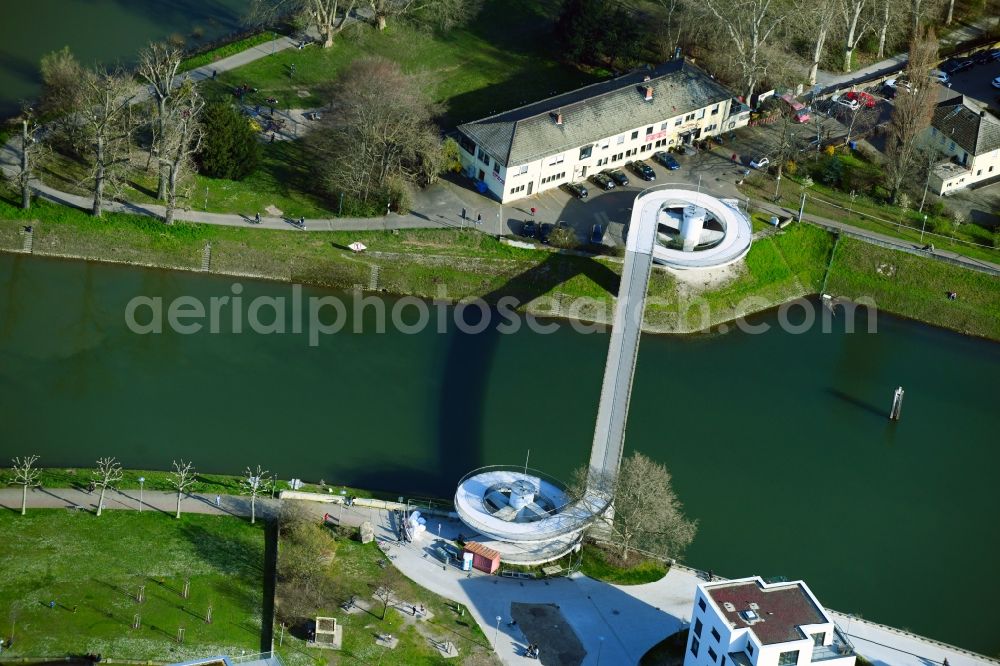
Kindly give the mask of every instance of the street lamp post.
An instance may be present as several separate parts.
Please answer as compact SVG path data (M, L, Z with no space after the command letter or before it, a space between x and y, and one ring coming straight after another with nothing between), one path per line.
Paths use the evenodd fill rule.
M599 666L603 647L604 637L602 636L598 636L599 644L599 648L596 661L597 666Z
M139 505L138 509L140 513L142 512L143 498L143 489L145 478L143 477L139 477L140 488Z
M497 652L498 645L498 641L499 625L502 619L502 617L498 615L496 618L496 626L494 642L494 651Z
M927 218L927 214L923 215L923 220L921 230L920 241L922 242L923 240Z

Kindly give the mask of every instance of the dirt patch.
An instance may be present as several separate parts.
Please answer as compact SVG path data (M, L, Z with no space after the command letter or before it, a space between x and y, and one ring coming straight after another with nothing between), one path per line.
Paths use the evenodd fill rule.
M539 645L539 662L545 666L577 666L583 663L587 653L577 635L562 615L558 606L554 604L537 604L511 603L511 615L529 643Z

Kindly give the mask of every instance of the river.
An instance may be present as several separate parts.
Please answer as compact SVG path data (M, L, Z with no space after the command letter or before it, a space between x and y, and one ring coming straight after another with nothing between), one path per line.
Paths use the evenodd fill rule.
M38 70L41 56L69 44L81 63L128 63L133 61L138 51L152 40L161 40L173 36L181 37L186 48L196 48L199 44L239 31L247 0L64 0L33 0L3 3L3 18L0 22L0 118L16 113L21 101L38 97L40 80Z
M530 447L531 465L562 477L587 460L608 341L606 334L583 334L561 325L555 333L463 334L452 323L446 333L373 332L376 304L365 309L363 333L352 333L353 322L310 347L306 334L235 334L226 318L219 333L135 335L125 326L125 305L136 295L208 298L233 295L233 281L222 277L0 254L0 458L39 453L47 466L89 466L97 456L114 455L128 467L167 468L175 457L190 459L204 472L237 473L258 462L279 475L411 493L449 495L458 477L479 465L522 462ZM769 333L642 338L626 446L667 463L685 508L701 525L687 561L720 574L803 577L828 606L987 653L1000 651L1000 610L980 600L1000 597L1000 582L991 574L1000 542L995 471L1000 465L994 383L1000 369L1000 346L885 315L878 317L878 334L822 332L819 325L800 335L779 332L773 312L753 320L773 327ZM243 281L241 298L290 296L290 285ZM902 421L891 425L885 416L896 385L907 388ZM304 289L304 298L338 293Z

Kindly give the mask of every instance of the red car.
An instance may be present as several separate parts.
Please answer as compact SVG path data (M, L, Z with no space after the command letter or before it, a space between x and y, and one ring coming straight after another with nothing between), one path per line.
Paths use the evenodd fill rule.
M874 108L877 103L877 99L872 95L866 92L855 92L851 91L843 95L844 99L852 101L857 101L858 103L866 108Z

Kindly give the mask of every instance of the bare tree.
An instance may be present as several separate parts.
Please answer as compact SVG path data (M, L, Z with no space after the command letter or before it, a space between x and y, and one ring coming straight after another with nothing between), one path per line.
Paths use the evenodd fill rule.
M376 28L380 31L385 30L388 19L406 16L421 16L429 22L446 29L466 21L476 13L481 5L480 0L367 0Z
M787 15L785 7L775 0L704 0L704 6L710 14L714 16L724 33L728 35L734 58L740 72L741 86L748 105L758 84L767 74L768 59L763 57L764 46Z
M383 604L381 620L385 620L388 605L399 587L401 581L398 569L394 566L389 564L382 569L380 577L377 582L373 593L374 597Z
M255 523L255 505L258 495L270 493L271 487L271 480L268 476L268 471L257 465L255 471L247 467L241 480L240 484L242 492L250 496L251 508L251 524Z
M919 27L926 17L930 16L939 12L941 8L943 0L910 0L911 30L911 38L917 37Z
M20 166L13 177L13 179L21 193L21 205L23 210L29 210L31 203L31 181L34 177L35 166L45 151L45 144L40 141L42 135L40 131L41 126L35 119L34 110L30 107L25 107L21 119L21 157Z
M181 514L181 501L188 488L195 482L195 471L192 463L181 459L179 463L173 460L173 466L174 470L171 474L171 484L177 491L176 509L175 518L179 519Z
M164 134L161 142L160 165L160 175L165 174L167 183L166 198L165 224L173 224L178 195L178 183L186 174L195 171L194 156L200 150L203 136L203 130L200 119L205 103L195 83L188 78L179 87L163 128Z
M857 109L845 111L850 115L847 121L847 132L844 142L849 144L852 138L863 137L870 133L878 123L881 113L876 102L870 107L864 103L860 103Z
M919 29L911 41L906 75L912 88L908 91L900 88L895 99L894 110L889 124L884 171L887 186L891 194L891 199L894 204L902 189L903 184L914 177L921 164L922 135L930 125L937 99L936 85L930 81L929 73L937 62L938 44L933 28Z
M251 22L258 24L268 23L281 16L291 14L296 16L301 22L317 31L325 48L332 47L335 36L342 31L356 4L356 0L351 0L342 5L340 0L253 0L249 14Z
M107 488L119 482L122 478L122 468L115 457L106 457L97 459L97 468L94 474L93 481L96 487L100 487L100 495L96 515L101 517L103 509L105 495Z
M93 194L92 214L96 217L102 216L106 190L116 191L123 183L130 168L132 140L136 124L132 106L137 90L134 80L124 71L119 69L108 71L86 72L81 83L81 108L74 116L82 125L83 134L91 152L92 164L90 177Z
M181 50L167 43L151 43L139 53L137 71L139 76L149 85L151 93L156 104L157 115L153 133L153 139L150 144L150 152L158 154L162 156L165 152L166 127L170 104L172 100L179 68L183 57ZM167 197L167 174L159 164L157 198L162 201Z
M282 503L278 520L279 540L279 551L277 565L277 579L276 602L280 616L291 622L296 622L306 617L315 617L317 609L330 604L330 599L344 597L345 590L329 575L327 566L334 556L336 549L336 542L330 530L324 526L299 502L289 500Z
M878 46L876 58L881 59L885 56L887 38L891 33L895 38L905 31L905 24L901 25L900 17L907 11L904 4L908 0L878 0Z
M617 475L612 476L605 472L583 468L576 471L569 488L571 497L578 498L594 492L613 497L613 503L607 507L603 525L609 532L609 541L622 561L626 561L633 549L640 548L665 557L679 557L694 538L698 525L684 516L682 505L671 485L671 477L666 467L637 452L623 459Z
M852 72L852 62L854 51L867 30L872 27L870 22L866 20L867 16L864 12L869 0L840 0L840 13L843 21L844 35L844 54L843 71Z
M823 54L826 40L833 25L833 20L838 8L837 0L797 0L795 7L798 16L807 21L813 37L812 48L812 58L808 75L808 82L810 86L816 84L819 65Z
M330 191L345 191L366 202L374 198L390 199L390 186L401 181L424 186L436 178L443 159L440 139L432 122L439 108L430 102L422 81L418 78L405 75L397 63L381 58L366 58L355 61L343 70L332 88L331 111L324 114L320 127L311 134L316 165Z
M26 515L26 505L27 491L29 487L33 488L39 485L38 481L41 471L34 466L40 456L33 455L21 458L17 457L12 459L12 469L14 473L14 479L12 483L17 484L22 486L22 498L21 515Z

